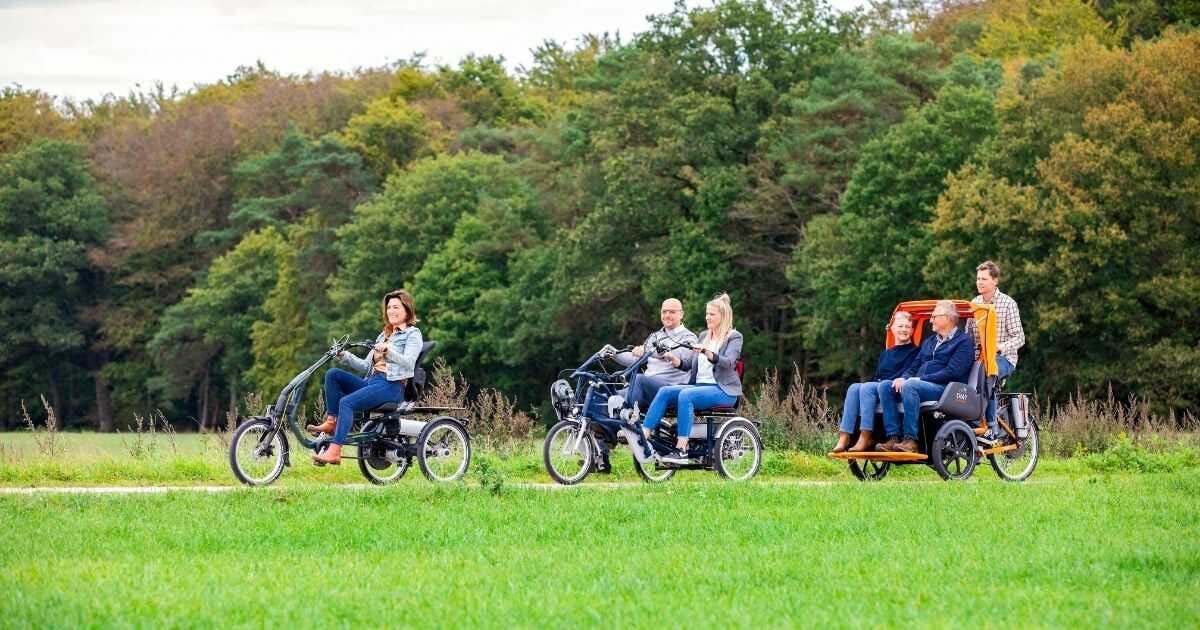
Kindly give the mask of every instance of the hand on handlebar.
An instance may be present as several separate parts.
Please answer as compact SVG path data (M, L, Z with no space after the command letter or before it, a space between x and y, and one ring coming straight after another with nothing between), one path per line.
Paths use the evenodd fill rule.
M619 352L616 348L610 344L606 344L599 352L599 356L606 359L614 356Z

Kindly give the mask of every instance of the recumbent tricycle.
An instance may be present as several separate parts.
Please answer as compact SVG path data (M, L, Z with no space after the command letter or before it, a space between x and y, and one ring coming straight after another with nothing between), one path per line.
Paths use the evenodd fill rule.
M471 446L463 407L427 406L420 403L429 376L423 362L437 345L437 341L426 341L418 356L414 377L405 384L405 401L386 404L358 415L346 443L357 446L356 458L362 475L374 484L383 485L397 481L405 475L415 457L423 474L431 481L456 481L464 476L470 464ZM259 486L272 484L291 463L289 441L284 424L303 447L319 453L329 446L332 436L322 433L313 439L303 431L297 417L309 381L316 372L344 350L371 347L372 341L350 342L346 335L338 340L317 361L294 377L281 391L275 403L259 415L241 419L230 443L230 462L234 475L246 485Z

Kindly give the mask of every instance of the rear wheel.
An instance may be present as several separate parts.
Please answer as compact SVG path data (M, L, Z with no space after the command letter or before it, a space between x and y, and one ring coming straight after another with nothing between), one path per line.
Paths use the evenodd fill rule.
M973 472L976 461L976 441L974 432L966 423L959 420L948 421L937 431L931 445L930 459L933 467L944 480L964 480L970 477Z
M549 475L557 482L564 485L574 485L585 479L592 470L593 456L592 439L585 431L582 436L579 422L566 420L556 423L548 432L544 442L543 451L544 464Z
M451 418L441 418L427 424L418 438L418 463L423 474L431 481L442 482L459 480L465 475L471 459L471 449L468 433L461 423Z
M755 427L750 421L741 418L728 421L721 428L713 453L714 467L719 475L731 480L740 481L749 479L756 475L761 465L762 457L762 449L761 440Z
M393 444L380 440L360 444L358 448L358 465L361 473L368 480L377 485L386 485L401 480L411 467L412 459L411 455L404 454ZM363 430L371 430L372 426L368 425Z
M269 485L279 477L283 469L287 452L287 442L281 430L274 430L267 419L256 419L244 423L236 429L230 443L230 464L235 477L245 484L252 486L262 486Z
M1040 440L1037 425L1031 417L1028 422L1028 432L1026 437L1022 439L1007 435L998 445L1003 446L1016 443L1017 448L1001 453L988 455L989 463L1000 478L1009 481L1022 481L1031 476L1038 462L1040 451ZM1006 414L1002 410L998 412L1003 419ZM1011 426L1013 425L1005 417L1006 422Z
M881 480L886 476L889 471L891 466L891 462L868 460L849 460L849 469L854 476L861 481L876 481Z
M653 458L642 464L634 455L633 460L634 466L639 475L646 481L652 483L659 483L664 482L672 478L678 469L672 468L659 468ZM637 448L637 445L632 445L631 448Z

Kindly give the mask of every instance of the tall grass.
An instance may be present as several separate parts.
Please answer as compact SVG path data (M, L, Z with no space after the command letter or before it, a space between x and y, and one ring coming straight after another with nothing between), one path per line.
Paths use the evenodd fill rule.
M778 372L772 369L766 371L754 398L746 410L750 417L761 422L760 429L766 448L791 449L817 453L827 452L831 435L837 428L837 413L828 401L827 392L812 385L801 376L800 370L795 369L786 391L782 390Z
M1083 455L1102 452L1117 445L1125 437L1133 445L1155 452L1175 448L1200 448L1200 424L1189 410L1179 417L1172 412L1165 416L1156 414L1148 402L1132 396L1126 401L1117 400L1111 389L1103 400L1086 399L1081 395L1072 396L1066 403L1056 406L1044 404L1039 406L1050 411L1043 423L1043 449L1059 456Z

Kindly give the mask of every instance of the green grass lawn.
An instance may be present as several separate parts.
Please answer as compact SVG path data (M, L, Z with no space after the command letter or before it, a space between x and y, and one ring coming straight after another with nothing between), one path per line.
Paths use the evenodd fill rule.
M1166 474L1065 477L1025 484L914 482L785 486L774 484L683 483L624 488L508 489L496 495L469 484L434 486L427 483L354 490L317 486L211 493L174 492L157 495L0 495L0 627L32 627L345 625L349 626L700 627L862 626L1195 627L1200 623L1200 473L1186 471Z
M51 457L40 452L32 433L26 432L0 433L0 486L221 485L237 485L227 461L227 446L215 434L188 434L144 436L139 444L136 434L59 433L63 451ZM851 478L844 463L829 459L822 454L767 449L760 475L762 479L819 479L842 480ZM477 478L484 458L509 481L551 483L542 466L540 439L532 439L501 455L477 442L468 480ZM309 463L308 453L293 442L293 463L276 483L283 486L314 483L366 483L353 460L346 460L341 467L316 468ZM1080 476L1094 473L1083 460L1042 458L1034 478L1053 476ZM622 446L613 453L614 471L609 475L593 475L586 481L638 481L628 449ZM888 479L936 479L936 473L923 465L894 468ZM1171 469L1200 469L1200 456L1188 450ZM676 476L675 482L706 481L716 477L713 472L685 471ZM428 484L414 465L400 485ZM976 479L1000 483L985 461L977 470Z

